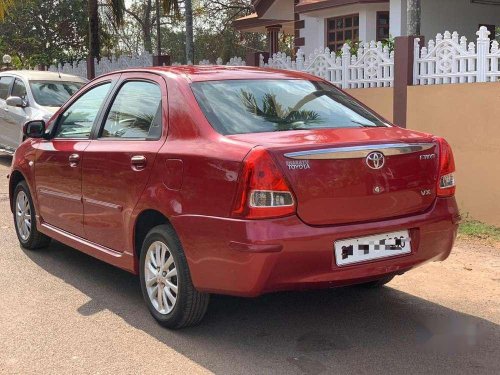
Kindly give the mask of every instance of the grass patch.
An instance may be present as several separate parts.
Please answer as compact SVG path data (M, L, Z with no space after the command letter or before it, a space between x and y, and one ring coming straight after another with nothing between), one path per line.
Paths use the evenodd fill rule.
M500 241L500 228L477 221L473 220L464 220L459 227L459 235L487 240Z

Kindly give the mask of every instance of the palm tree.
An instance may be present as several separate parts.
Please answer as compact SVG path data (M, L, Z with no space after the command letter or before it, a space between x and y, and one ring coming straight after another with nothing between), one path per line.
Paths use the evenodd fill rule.
M186 58L189 62L194 63L194 46L193 23L193 15L192 0L184 0L185 10L186 36ZM172 14L176 16L180 15L180 6L181 0L162 0L163 7L165 14Z
M0 20L2 20L4 19L6 14L9 10L14 4L14 0L0 0Z
M125 9L125 5L124 0L88 0L88 4L89 34L89 49L88 72L88 78L94 78L95 74L94 58L100 59L100 15L106 15L115 25L120 26L123 24ZM100 6L103 7L103 12L98 11Z
M115 25L120 26L122 25L125 14L125 0L88 0L87 9L89 20L89 54L87 68L87 75L89 79L95 78L95 67L94 59L95 57L98 61L101 57L100 23L100 15L105 14ZM100 6L104 7L103 13L98 12Z
M93 57L100 58L100 41L99 37L101 16L105 16L109 19L116 25L121 26L123 23L125 11L125 5L124 0L88 0L89 33L89 48L90 52ZM102 7L102 12L99 11L99 7Z

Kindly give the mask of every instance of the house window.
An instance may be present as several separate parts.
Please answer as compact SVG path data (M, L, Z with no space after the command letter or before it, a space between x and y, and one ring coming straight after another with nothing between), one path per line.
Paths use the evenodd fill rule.
M327 45L332 51L336 51L340 50L345 43L350 40L353 41L359 41L359 14L354 14L352 15L344 16L340 17L330 18L326 20L327 36Z
M389 12L387 11L380 11L382 12L377 12L377 41L383 41L389 38L390 34L389 33L390 24L389 19L390 19Z

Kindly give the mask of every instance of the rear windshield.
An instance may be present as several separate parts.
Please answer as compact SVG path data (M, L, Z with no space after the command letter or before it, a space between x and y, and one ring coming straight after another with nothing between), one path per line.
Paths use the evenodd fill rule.
M34 99L39 106L60 107L74 94L84 85L84 83L76 82L54 81L30 81L30 85Z
M365 108L333 86L323 82L300 80L224 80L192 83L192 88L195 96L201 108L208 120L217 132L225 135L249 133L320 129L375 127L383 127L388 125Z

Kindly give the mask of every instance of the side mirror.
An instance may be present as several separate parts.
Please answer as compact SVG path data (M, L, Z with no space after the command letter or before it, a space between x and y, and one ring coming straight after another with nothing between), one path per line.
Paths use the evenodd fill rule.
M34 121L29 121L24 124L23 129L23 133L25 137L30 138L43 138L45 133L45 130L46 126L44 121L42 120L36 120Z
M24 108L28 105L27 104L26 100L22 99L21 97L15 96L11 96L7 98L6 103L9 106Z

